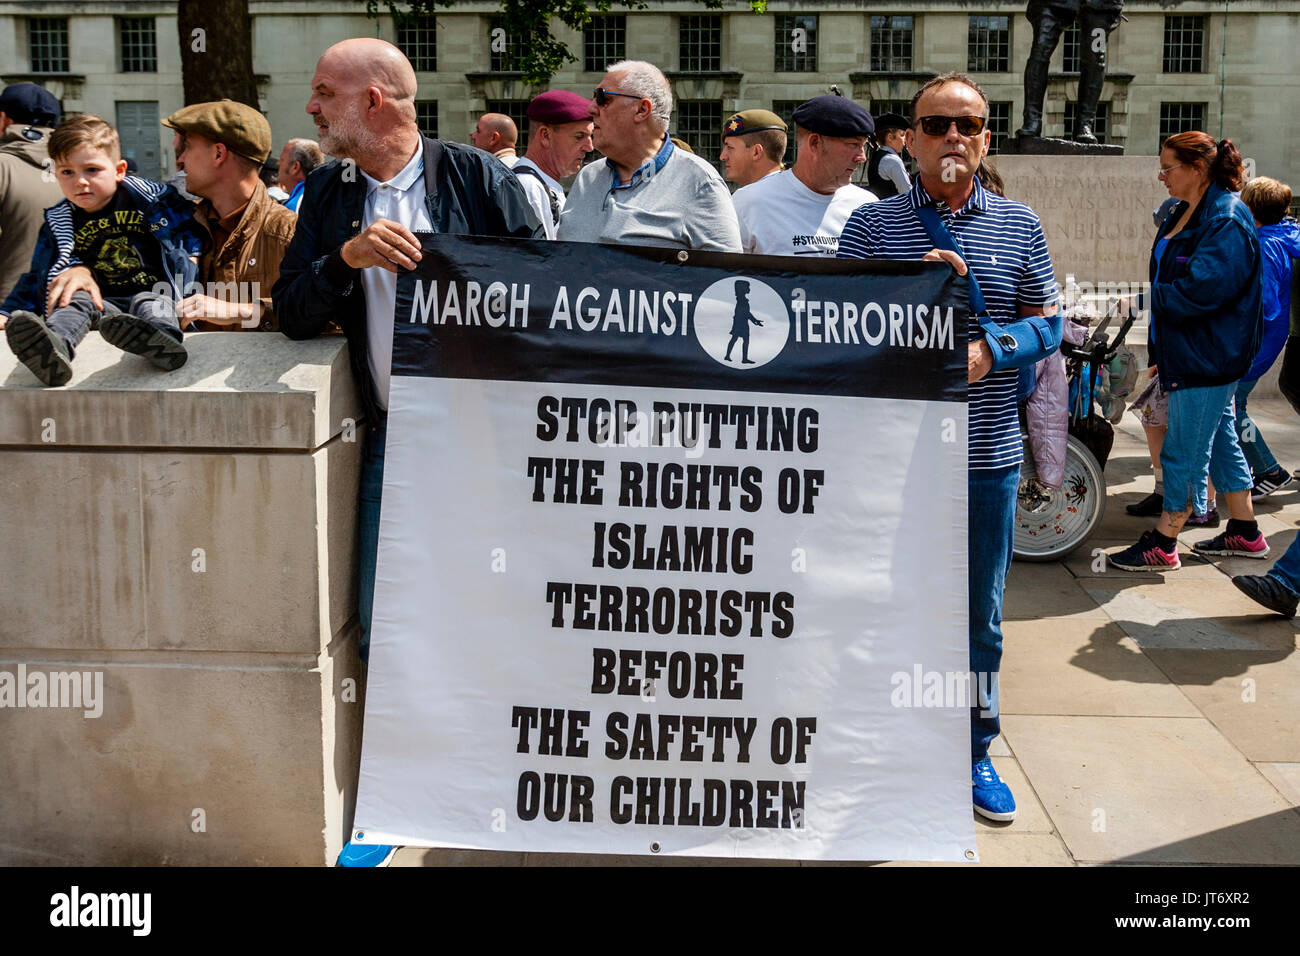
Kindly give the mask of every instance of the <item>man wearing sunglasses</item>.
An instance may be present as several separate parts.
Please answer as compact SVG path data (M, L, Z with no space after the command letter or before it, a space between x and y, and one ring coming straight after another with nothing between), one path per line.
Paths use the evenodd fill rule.
M1006 574L1009 570L1022 447L1017 412L1019 369L1031 366L1060 346L1061 324L1051 263L1040 220L1027 206L985 191L975 175L990 145L987 96L968 76L948 73L929 82L913 97L906 147L917 160L919 175L908 192L862 207L850 217L839 242L839 257L947 261L961 275L973 273L986 305L983 324L973 313L968 325L968 550L970 663L983 697L971 711L972 782L975 811L992 820L1011 821L1015 814L1015 799L990 762L987 749L1000 732L996 679L1000 667L1002 602ZM978 301L975 282L971 285L972 299Z
M739 189L733 196L744 251L752 254L834 257L842 228L849 215L861 205L876 201L876 195L851 183L852 176L866 159L865 148L875 124L866 109L845 96L826 95L812 98L795 109L792 117L796 125L797 157L793 167Z
M592 97L593 144L606 158L588 165L577 176L561 215L557 238L564 240L732 252L740 252L739 229L728 189L714 167L700 157L675 147L667 135L672 105L671 87L661 70L643 61L622 61L611 65Z

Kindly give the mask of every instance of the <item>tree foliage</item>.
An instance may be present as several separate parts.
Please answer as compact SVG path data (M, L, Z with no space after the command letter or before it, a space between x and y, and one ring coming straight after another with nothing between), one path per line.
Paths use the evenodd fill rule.
M641 10L647 6L643 0L501 0L496 25L503 27L509 37L528 38L521 43L516 63L526 83L544 86L565 64L578 61L565 44L551 33L550 26L552 18L575 30L581 30L595 14L610 12L614 8ZM410 0L406 2L383 0L383 5L399 25L412 22L418 17L434 14L438 8L452 7L457 0ZM373 18L380 14L381 0L366 0L367 14ZM707 10L723 10L723 0L695 0ZM767 0L750 0L750 7L756 13L766 12Z

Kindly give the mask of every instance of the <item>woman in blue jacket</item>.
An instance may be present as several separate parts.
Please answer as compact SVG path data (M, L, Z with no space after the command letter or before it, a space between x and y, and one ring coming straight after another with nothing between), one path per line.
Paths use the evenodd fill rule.
M1233 397L1236 383L1246 375L1260 346L1262 331L1261 268L1260 250L1253 215L1237 195L1245 181L1241 155L1229 139L1216 143L1207 133L1192 131L1169 136L1161 150L1159 176L1179 204L1159 230L1150 263L1151 330L1147 347L1169 398L1169 424L1161 454L1165 502L1155 530L1144 532L1137 544L1110 556L1111 565L1128 571L1169 570L1180 568L1176 539L1191 510L1207 511L1207 474L1226 501L1231 516L1224 533L1193 546L1198 554L1264 558L1270 550L1256 523L1251 503L1252 475L1236 435Z

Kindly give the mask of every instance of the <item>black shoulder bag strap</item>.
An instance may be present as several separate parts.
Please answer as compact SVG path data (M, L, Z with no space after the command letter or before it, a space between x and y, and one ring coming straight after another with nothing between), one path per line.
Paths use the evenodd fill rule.
M511 169L516 175L527 174L536 178L543 186L548 196L553 225L558 226L560 218L560 209L558 199L539 171L531 166L524 166L517 164Z

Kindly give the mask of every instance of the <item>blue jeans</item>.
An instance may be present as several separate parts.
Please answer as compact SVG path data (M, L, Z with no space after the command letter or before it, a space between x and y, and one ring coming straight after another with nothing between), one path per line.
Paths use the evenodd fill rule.
M1236 412L1235 426L1242 451L1255 477L1259 477L1277 468L1278 463L1265 441L1257 426L1248 416L1247 407L1247 397L1258 382L1258 378L1248 381L1241 381L1236 384L1235 394Z
M976 686L989 688L988 700L977 700L971 710L971 745L973 762L987 757L989 746L1000 732L997 680L1002 652L1002 607L1006 576L1011 566L1019 472L1019 464L1002 468L970 471L968 475L968 569L970 670L976 675Z
M1272 568L1267 572L1267 576L1275 579L1295 593L1300 594L1300 536L1297 536L1285 553L1277 560Z
M1236 384L1175 389L1169 392L1168 427L1161 451L1165 512L1185 511L1189 504L1198 515L1207 511L1207 473L1219 493L1228 493L1249 490L1253 487L1253 479L1237 436L1233 397L1236 390Z
M358 507L359 531L359 614L361 631L359 653L361 661L368 661L377 559L386 438L386 420L370 427L364 444Z

